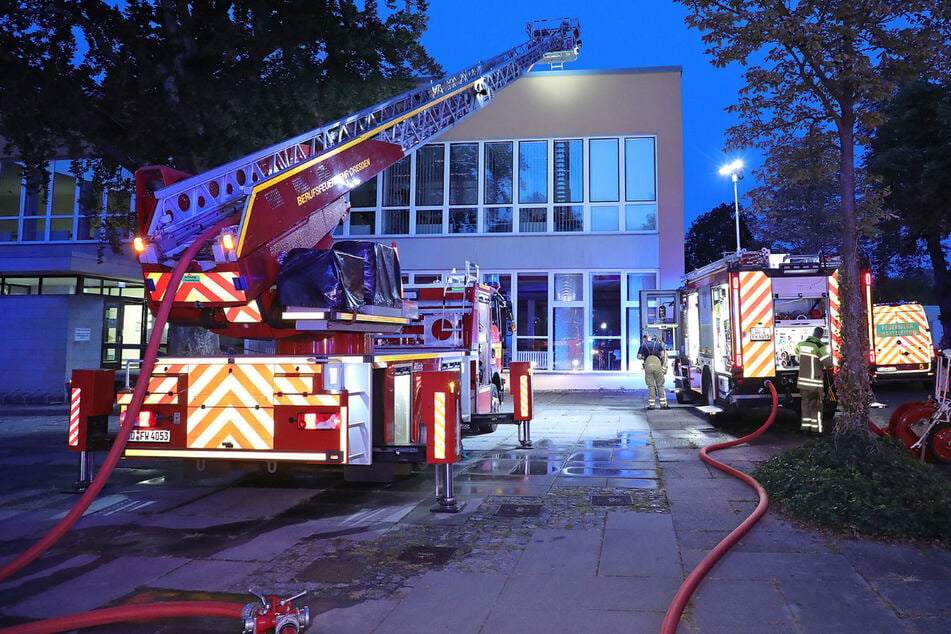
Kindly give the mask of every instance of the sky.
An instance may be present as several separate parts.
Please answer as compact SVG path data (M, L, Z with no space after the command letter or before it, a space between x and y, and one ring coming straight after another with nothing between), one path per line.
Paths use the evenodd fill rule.
M737 64L717 70L705 53L700 31L688 28L684 21L688 11L684 7L668 0L430 0L428 30L421 40L427 50L448 73L456 72L526 41L525 23L539 19L574 17L580 21L582 46L577 62L565 65L565 69L597 69L678 66L682 68L682 97L683 101L685 230L695 218L722 203L734 204L731 178L717 174L720 167L738 158L746 163L745 178L738 182L740 205L744 206L744 193L754 184L750 169L758 167L759 156L753 151L724 153L725 130L736 122L735 116L725 113L725 108L735 102L738 90L742 87L742 70Z

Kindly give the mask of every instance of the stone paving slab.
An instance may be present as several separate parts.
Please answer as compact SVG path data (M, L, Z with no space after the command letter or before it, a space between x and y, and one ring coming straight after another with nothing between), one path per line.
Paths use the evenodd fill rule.
M857 575L838 578L833 583L808 575L794 575L779 577L775 582L800 625L806 632L900 632L904 630L904 624L893 611L879 600L866 581Z
M407 632L450 632L455 634L480 632L493 604L503 591L508 577L501 574L471 574L446 571L434 571L426 574L394 609L388 613L379 626L373 631L377 634L403 634Z
M190 562L185 558L127 557L109 561L96 569L33 596L5 610L9 615L37 618L49 618L83 612L102 607L127 594L130 589L149 584L173 570Z

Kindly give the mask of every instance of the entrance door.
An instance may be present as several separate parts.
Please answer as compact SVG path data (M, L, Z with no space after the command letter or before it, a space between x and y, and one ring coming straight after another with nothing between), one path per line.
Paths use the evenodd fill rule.
M144 351L144 344L143 321L145 314L145 306L141 304L109 301L104 304L101 361L102 368L120 370L124 369L125 361L137 360L142 358Z

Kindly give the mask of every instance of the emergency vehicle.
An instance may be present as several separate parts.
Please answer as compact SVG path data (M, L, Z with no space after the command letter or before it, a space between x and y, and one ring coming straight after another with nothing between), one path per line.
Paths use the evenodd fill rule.
M914 302L873 304L872 353L870 361L874 381L901 380L932 380L935 372L935 350L928 318L922 305Z
M796 345L821 327L825 330L824 340L838 366L841 355L841 332L838 257L773 253L765 250L757 252L740 251L687 274L682 287L675 291L641 291L642 325L646 331L665 333L673 359L677 400L681 403L698 403L711 415L728 408L737 409L770 398L763 385L769 379L788 403L798 401ZM867 310L871 308L871 274L865 270L861 278L862 292ZM834 408L835 402L827 402L827 407Z
M470 274L439 289L419 289L404 295L396 246L360 241L333 242L332 233L349 212L348 192L492 101L494 95L539 62L557 64L576 59L580 43L577 19L535 21L528 25L529 40L485 62L195 177L164 166L142 167L135 175L139 237L134 241L146 283L148 305L157 318L153 330L161 332L166 314L170 323L203 327L232 338L273 340L275 354L202 357L163 357L149 364L149 349L134 394L120 395L122 407L142 399L123 455L135 458L174 458L265 465L270 471L287 462L340 466L355 479L420 462L448 467L460 457L462 423L484 430L500 422L518 423L522 444L529 447L528 424L532 416L530 368L527 363L511 363L513 413L498 413L503 387L497 321L493 321L492 290ZM79 370L74 375L68 447L86 454L91 428L101 428L106 380Z

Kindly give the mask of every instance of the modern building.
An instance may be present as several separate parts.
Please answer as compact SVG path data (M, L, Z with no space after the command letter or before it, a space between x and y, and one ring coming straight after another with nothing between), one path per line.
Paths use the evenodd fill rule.
M512 359L533 361L540 371L576 373L625 373L639 370L639 290L677 286L682 275L684 226L681 73L680 67L532 72L496 95L494 102L356 190L351 196L352 211L336 235L397 243L406 281L431 282L469 263L478 266L484 279L497 282L512 300L517 327L508 344ZM0 329L5 344L0 349L0 400L62 400L72 368L123 367L123 362L141 357L148 321L140 270L132 257L97 252L96 234L79 202L88 180L74 173L70 161L53 161L48 184L27 184L16 162L0 163Z

